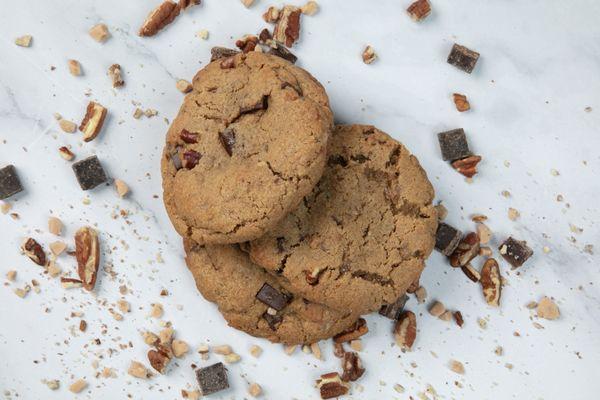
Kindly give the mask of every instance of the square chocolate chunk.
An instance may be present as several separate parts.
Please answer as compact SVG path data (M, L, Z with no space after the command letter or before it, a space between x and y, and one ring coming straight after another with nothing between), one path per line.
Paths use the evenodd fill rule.
M470 151L464 130L461 128L438 133L438 138L443 160L448 161L453 161L465 158L472 155Z
M499 249L500 253L504 259L508 262L515 268L521 267L533 254L533 250L527 246L527 242L517 240L511 237L509 237L500 245Z
M437 229L436 235L436 239L435 248L443 254L447 256L451 256L456 248L460 242L462 235L460 231L449 225L442 222L440 222Z
M270 307L280 312L288 303L291 300L289 296L279 291L271 286L267 283L265 283L258 292L255 297L260 301Z
M206 396L219 391L229 388L227 376L227 371L222 362L219 362L207 367L196 369L196 376L202 395Z
M108 180L100 162L96 156L91 156L83 160L73 163L72 167L75 173L78 182L82 189L83 190L87 190L92 189Z
M286 48L285 47L281 45L277 45L276 47L271 47L267 53L284 59L288 61L293 64L295 64L297 60L297 56L296 56Z
M480 54L465 47L457 44L454 44L450 53L447 60L448 63L470 74L473 70L479 58Z
M397 299L394 303L390 304L386 304L381 307L379 311L379 314L393 320L397 320L400 316L404 309L405 304L408 300L408 296L404 294Z
M22 191L23 189L15 168L12 164L0 169L0 201L7 198Z

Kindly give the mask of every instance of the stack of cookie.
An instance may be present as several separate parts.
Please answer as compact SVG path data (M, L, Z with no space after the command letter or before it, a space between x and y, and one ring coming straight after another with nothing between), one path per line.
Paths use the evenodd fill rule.
M229 325L253 335L288 344L312 343L335 335L351 326L361 316L396 302L418 278L434 245L437 220L432 201L433 189L418 161L403 145L372 126L355 125L335 126L325 90L309 73L281 58L257 52L216 59L195 75L193 86L168 132L162 162L164 201L174 227L183 236L187 263L203 296L216 304Z

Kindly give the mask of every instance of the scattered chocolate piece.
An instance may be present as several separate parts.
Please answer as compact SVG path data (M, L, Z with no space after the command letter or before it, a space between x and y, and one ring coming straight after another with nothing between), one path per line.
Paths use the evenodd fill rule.
M46 266L46 255L42 247L35 239L31 238L27 238L22 244L21 249L25 255L29 258L35 263L41 266Z
M203 396L207 396L213 393L229 388L227 376L227 371L223 364L219 362L207 367L196 369L196 375L200 390Z
M459 327L462 327L464 324L464 320L460 311L455 311L454 313L453 311L453 316L456 323Z
M351 381L356 381L364 374L365 370L362 366L362 363L357 353L353 352L345 352L342 362L343 373L341 377L342 381L346 382Z
M187 169L193 169L198 163L202 156L201 154L194 150L186 150L183 154L183 166Z
M271 47L268 53L272 55L277 56L286 60L293 64L295 64L297 60L297 57L291 52L286 48L276 43L275 47Z
M408 7L407 11L408 13L414 21L421 21L429 15L431 11L431 7L428 0L417 0Z
M170 154L170 158L173 165L176 170L180 170L183 167L181 159L179 154L180 150L180 146L176 146L176 147Z
M279 18L273 32L273 39L278 42L285 44L286 47L292 47L294 43L298 40L300 31L300 23L301 9L295 6L289 5L285 5L281 11L279 11Z
M453 96L453 100L455 104L456 108L459 112L464 112L470 110L470 104L466 96L462 94L454 93Z
M142 37L148 37L153 36L169 24L173 22L180 12L180 7L175 3L169 0L162 3L153 10L152 10L139 30L138 35Z
M359 318L351 327L344 331L334 336L333 339L335 343L342 343L351 341L356 339L364 335L369 332L365 319Z
M448 256L452 255L452 254L457 247L460 241L462 234L460 231L449 225L445 223L440 222L437 229L436 235L436 239L435 248L445 255Z
M111 79L113 87L114 88L120 87L124 85L124 81L121 74L121 66L118 64L114 64L110 66L108 70L108 74Z
M479 255L480 241L478 236L476 232L471 232L466 235L462 239L456 249L453 253L449 258L451 266L455 268L464 266L468 264L474 258Z
M277 314L273 315L268 313L269 312L264 312L266 313L263 313L262 317L267 323L271 329L275 331L278 325L282 322L283 318L281 315Z
M396 343L402 350L411 350L412 347L416 338L417 328L416 316L413 312L409 311L405 311L400 317L396 323L394 327L394 335Z
M73 163L72 167L78 182L82 190L90 190L107 181L107 177L97 156L91 156L87 158Z
M508 262L515 268L521 267L533 254L533 250L527 246L526 241L520 241L513 238L509 237L499 248L500 253L504 259Z
M279 291L271 286L267 283L265 283L258 292L255 297L258 300L270 307L278 311L280 311L288 304L291 299L291 297Z
M264 110L268 108L268 102L269 96L267 95L263 95L260 100L253 104L245 106L240 107L240 114L250 113L255 111Z
M2 200L12 196L24 190L17 174L16 169L12 164L0 169L0 200Z
M477 164L481 161L482 157L477 155L473 155L459 160L454 161L451 163L452 167L460 173L468 178L470 178L477 174Z
M211 57L210 61L212 62L219 59L231 57L239 53L240 52L236 50L223 47L214 47L212 48L211 49Z
M223 131L219 133L219 139L221 144L227 153L230 157L232 156L233 148L235 144L236 141L235 132L233 129L227 128Z
M474 69L480 55L480 54L465 47L461 45L455 43L452 48L447 60L448 63L470 74Z
M442 154L443 161L453 161L462 159L471 156L472 154L469 149L464 129L460 128L452 130L438 133L438 138Z
M393 320L397 320L400 316L404 309L404 307L408 299L408 296L402 294L395 302L391 304L384 305L379 309L379 314Z
M342 381L338 373L336 371L331 373L323 374L316 382L319 389L320 393L322 399L326 399L335 398L347 394L349 389L346 383Z
M182 129L180 133L180 137L183 142L190 144L194 144L198 142L198 133L194 132L190 132L185 129Z
M502 278L501 278L499 266L495 259L490 258L485 261L481 271L481 280L480 280L484 297L487 303L492 306L499 307L502 285Z
M101 130L105 119L107 114L107 109L100 104L92 101L87 105L86 113L78 129L83 133L83 138L85 142L91 141L97 137Z

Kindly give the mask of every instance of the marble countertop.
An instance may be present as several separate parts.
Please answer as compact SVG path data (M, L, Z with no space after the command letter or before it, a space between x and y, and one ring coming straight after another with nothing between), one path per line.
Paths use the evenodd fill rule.
M294 49L301 65L315 75L327 88L337 123L372 123L404 143L418 156L435 187L437 199L448 208L448 222L466 231L474 228L469 215L486 213L494 247L509 235L527 241L536 253L521 269L512 272L502 260L502 272L507 281L500 310L486 306L479 288L434 252L421 279L429 294L426 305L412 299L407 307L417 313L419 329L414 351L403 353L394 345L390 321L375 315L367 317L370 333L363 338L362 358L367 371L348 398L371 399L592 399L600 392L597 367L600 362L600 206L600 3L591 0L555 1L433 1L433 12L423 23L415 23L404 12L411 0L350 1L322 0L319 14L303 18L300 43ZM267 6L280 2L259 0L246 10L238 0L208 0L181 16L155 38L139 38L136 31L156 1L86 0L25 1L0 4L0 166L15 164L26 191L8 200L19 219L0 214L0 281L0 396L9 399L115 398L180 399L182 390L196 387L191 364L206 365L195 352L178 361L168 374L143 382L126 374L131 359L145 361L146 347L139 332L160 329L159 321L148 316L151 302L161 302L178 335L195 349L200 343L230 344L243 360L228 367L232 389L210 398L245 399L248 382L260 383L268 399L318 399L314 383L319 374L340 369L329 341L322 343L324 362L299 351L288 357L280 347L228 328L214 306L200 297L183 262L181 241L170 224L162 205L159 160L167 125L177 112L183 96L175 88L177 78L190 79L207 61L212 45L232 46L234 39L266 27L260 16ZM95 293L64 289L18 251L23 237L33 236L45 245L57 238L47 232L47 218L56 215L66 224L64 237L71 246L75 229L88 223L101 231L104 266ZM57 147L70 145L78 159L96 153L112 178L122 179L131 187L131 196L120 200L111 186L82 193L67 162L58 156ZM436 132L461 127L467 132L472 150L484 158L471 184L440 158ZM89 100L97 100L110 110L102 135L92 142L83 144L80 135L61 132L52 114L79 122ZM454 41L482 53L474 73L469 75L445 63ZM466 323L462 329L428 315L426 306L434 299L463 314ZM562 314L557 321L538 320L525 304L552 295ZM108 311L121 297L119 286L127 285L132 310L117 322ZM126 86L113 90L105 73L113 62L122 65ZM99 21L108 25L112 37L104 44L95 43L86 32ZM451 99L452 92L466 93L473 109L458 114ZM40 292L21 299L12 292L34 280L38 280ZM374 64L363 65L360 52L369 43L380 57ZM67 59L79 59L85 75L76 78L68 73ZM77 396L68 391L69 384L84 377L90 386ZM131 116L136 107L158 110L157 117L136 119ZM447 367L451 358L463 362L467 373L458 376ZM57 260L64 272L74 274L75 262L63 255ZM34 36L31 48L16 47L14 38L27 34ZM248 353L251 344L259 344L265 351L257 360ZM41 381L60 379L61 389L52 392ZM515 222L506 216L509 206L521 212ZM15 283L4 278L8 270L18 270ZM211 32L207 41L195 36L202 28ZM88 322L87 332L78 332L80 318ZM113 368L114 377L101 377L103 368ZM497 345L505 349L502 357L493 353ZM394 390L395 383L404 386L405 394ZM488 322L485 330L476 322L480 318Z

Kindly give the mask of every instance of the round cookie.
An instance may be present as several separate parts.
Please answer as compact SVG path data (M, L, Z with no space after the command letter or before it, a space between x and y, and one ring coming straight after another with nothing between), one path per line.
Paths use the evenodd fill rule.
M165 206L176 230L183 236L202 244L236 243L258 238L296 207L303 197L310 192L321 176L325 165L327 141L332 129L333 120L326 93L323 88L310 74L279 57L254 52L214 61L198 72L193 80L193 90L185 98L178 115L169 128L161 165Z
M300 205L265 236L250 243L248 251L253 261L277 276L285 288L309 300L323 304L332 308L362 314L379 309L382 305L394 302L420 275L426 259L434 247L437 224L436 212L432 204L434 190L418 161L404 146L373 126L351 125L335 127L329 142L328 164L319 183Z
M276 278L251 262L247 254L240 250L237 245L214 245L202 246L184 238L184 246L186 253L186 262L194 277L198 289L206 299L217 304L219 310L230 326L254 336L265 338L273 342L281 342L287 344L309 344L332 336L346 329L356 321L359 316L344 312L339 312L322 305L306 301L300 297L291 297L279 284ZM277 295L274 303L279 310L274 316L268 313L269 306L257 299L257 294L264 287L264 294L272 296L271 287L277 293L289 296L286 303L277 302Z

